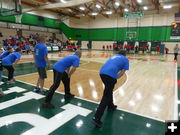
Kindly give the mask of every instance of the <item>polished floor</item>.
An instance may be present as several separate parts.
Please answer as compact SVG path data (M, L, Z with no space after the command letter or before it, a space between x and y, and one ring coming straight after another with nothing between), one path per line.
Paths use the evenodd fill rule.
M173 55L165 56L133 55L129 55L126 57L130 58L130 70L126 72L126 75L119 79L114 90L114 100L118 107L124 110L151 117L156 118L162 120L174 119L175 115L175 102L174 104L175 96L175 82L176 76L177 64L173 62ZM114 54L111 52L104 52L95 51L91 52L83 52L83 56L81 59L81 65L74 74L71 79L71 92L77 96L83 98L94 101L99 102L102 96L103 92L103 84L99 76L99 71L101 67L109 57ZM24 81L35 85L37 81L38 73L34 73L16 77L19 80ZM49 58L55 60L61 59L61 55L64 56L71 54L71 52L64 52L59 55L57 53L49 54ZM48 77L45 83L45 87L48 88L52 85L53 77L53 72L48 70ZM64 93L63 84L61 84L57 91ZM35 68L29 67L32 71ZM100 57L103 53L104 57ZM55 61L52 61L52 66ZM106 54L108 56L106 59Z
M44 97L33 92L32 91L37 79L37 72L34 66L32 55L23 56L20 64L16 68L15 74L17 82L13 85L9 86L3 83L3 90L7 93L6 97L0 98L0 109L2 113L0 113L0 134L24 134L22 135L33 134L31 135L50 134L54 135L59 134L63 134L67 135L74 134L104 135L108 134L115 135L125 135L129 134L134 135L164 135L164 120L170 120L177 118L177 104L175 103L176 99L176 91L177 64L173 62L173 55L164 56L134 55L130 55L126 56L130 59L130 70L118 81L114 90L114 100L117 105L119 110L112 113L105 112L103 118L104 126L100 129L95 128L90 122L96 108L103 94L103 85L99 76L99 71L101 67L109 57L113 55L113 52L104 52L94 51L92 52L83 52L83 55L80 66L72 77L71 80L71 92L77 95L75 99L68 101L64 100L63 95L64 91L63 84L61 84L57 91L61 93L56 93L52 101L57 107L53 110L44 109L40 106ZM61 53L50 53L49 56L52 65L61 58L70 54L69 52L63 52ZM49 88L52 83L53 73L51 69L47 69L48 77L45 83L45 87ZM68 108L74 108L74 110L82 109L84 113L78 115L73 113L68 114ZM45 123L51 121L50 123L58 123L49 128ZM39 130L43 128L47 128L44 132L40 133ZM26 120L17 119L18 114ZM7 72L4 70L3 74L6 76ZM29 119L37 118L34 121ZM30 117L26 119L26 115ZM63 118L62 122L58 122ZM69 118L66 117L66 113Z
M55 109L46 109L42 108L41 104L45 98L42 95L32 92L34 86L18 81L13 85L9 85L3 84L2 87L7 96L0 98L0 134L3 135L52 135L61 135L59 134L68 135L130 135L164 135L165 130L165 126L164 122L159 121L137 115L123 111L119 110L112 112L107 112L106 110L102 120L104 123L103 127L99 129L91 123L91 119L98 105L99 104L89 101L83 99L75 98L71 100L65 100L63 95L59 93L55 93L52 102L56 107ZM7 81L4 78L3 81Z

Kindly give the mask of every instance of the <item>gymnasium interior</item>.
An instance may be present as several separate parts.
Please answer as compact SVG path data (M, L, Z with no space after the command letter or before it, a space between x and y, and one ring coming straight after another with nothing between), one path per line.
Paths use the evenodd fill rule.
M0 47L2 51L6 51L9 46L13 49L21 48L22 54L20 61L14 68L14 73L15 83L11 84L7 84L8 71L3 67L2 76L2 81L0 87L5 95L0 98L0 135L101 135L171 135L170 133L178 134L180 128L177 123L180 118L180 59L179 55L175 61L174 57L174 49L177 44L180 48L180 0L0 0ZM44 85L44 89L49 90L53 82L53 65L58 61L65 57L73 54L77 50L82 50L82 55L79 66L71 78L70 84L71 92L76 96L71 99L64 99L64 86L62 82L53 97L52 102L55 106L55 109L42 108L42 104L46 96L33 91L38 79L38 74L33 55L35 46L38 42L39 36L44 36L46 40L45 45L47 46L48 56L51 66L46 68L47 76ZM129 69L121 78L117 80L113 93L114 104L118 105L116 110L112 112L105 111L102 120L104 125L100 128L96 127L91 121L102 98L104 90L104 85L99 75L99 72L104 63L120 50L126 50L129 61Z

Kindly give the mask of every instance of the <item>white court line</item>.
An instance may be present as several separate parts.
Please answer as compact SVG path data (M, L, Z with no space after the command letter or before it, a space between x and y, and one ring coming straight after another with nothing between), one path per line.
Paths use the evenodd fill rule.
M177 62L176 64L175 77L175 87L174 91L175 89L174 102L174 120L178 120L178 102L177 104L178 100L178 96L177 91L178 91L177 86Z

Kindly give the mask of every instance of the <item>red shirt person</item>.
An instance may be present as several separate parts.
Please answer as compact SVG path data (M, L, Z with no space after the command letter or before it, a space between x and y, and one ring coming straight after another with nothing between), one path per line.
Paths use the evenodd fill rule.
M143 54L144 53L146 46L144 44L142 47Z
M106 47L108 51L109 47L109 46L107 45Z
M121 43L120 48L121 49L123 49L123 45Z
M109 45L111 51L112 47L110 44L110 47Z
M169 49L166 47L165 48L166 54L168 54Z
M127 50L127 45L126 46L125 44L124 49Z
M148 51L149 49L149 45L147 43L146 48Z
M139 52L138 51L138 46L136 44L135 49L135 53Z
M118 46L117 48L117 44L113 44L113 49L116 50L117 50Z
M156 48L156 51L159 52L160 52L160 49L159 44Z
M102 49L105 50L105 45L104 46L103 44Z
M133 44L132 46L131 44L131 50L135 49L134 48Z

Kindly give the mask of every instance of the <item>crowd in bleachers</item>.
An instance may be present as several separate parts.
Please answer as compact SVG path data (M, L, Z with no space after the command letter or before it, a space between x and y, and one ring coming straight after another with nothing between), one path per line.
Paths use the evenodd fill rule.
M9 48L13 48L11 49L16 50L18 48L20 48L21 49L23 53L25 53L29 54L31 52L31 48L29 40L29 38L25 39L23 39L23 38L16 35L14 36L9 36L9 38L3 39L1 42L1 47L3 50L7 50ZM3 33L2 36L3 38Z

